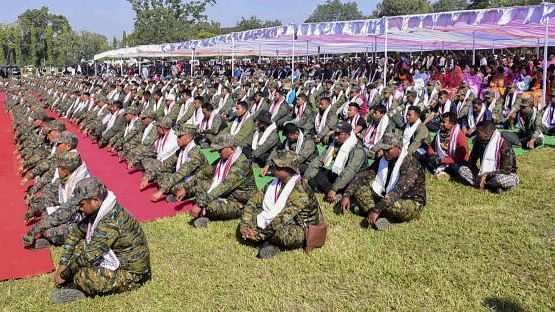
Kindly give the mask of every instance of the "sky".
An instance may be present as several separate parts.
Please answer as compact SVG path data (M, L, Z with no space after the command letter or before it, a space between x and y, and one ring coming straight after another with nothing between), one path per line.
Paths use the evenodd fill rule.
M106 36L110 42L113 37L120 39L124 30L128 33L132 32L134 13L128 1L124 0L22 0L2 1L2 10L0 10L0 23L12 23L16 21L18 15L29 9L39 8L47 5L50 13L63 15L67 17L74 31L86 30L99 33ZM325 2L325 0L310 1L306 0L280 0L276 1L266 0L216 0L217 4L207 9L208 19L218 22L223 26L232 26L243 17L257 16L264 20L270 20L279 19L285 24L304 21L313 11L318 4ZM366 15L370 14L374 9L378 0L357 0L359 10Z

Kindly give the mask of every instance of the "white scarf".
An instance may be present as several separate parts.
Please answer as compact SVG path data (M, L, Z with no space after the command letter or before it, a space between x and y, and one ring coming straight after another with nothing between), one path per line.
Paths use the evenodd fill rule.
M414 103L410 104L407 101L407 106L406 104L403 117L404 119L405 124L407 121L406 117L409 109L410 107L417 106L419 101L418 97L417 99L416 97Z
M356 114L350 121L350 123L353 129L355 129L357 125L358 121L360 118L360 114Z
M474 130L475 129L477 124L483 119L486 109L485 105L482 105L481 109L477 118L474 118L474 108L472 107L470 107L469 111L467 116L468 126L471 130Z
M227 176L229 172L231 167L234 163L240 156L242 152L241 147L237 146L235 150L234 154L225 161L224 162L221 158L216 166L211 186L206 193L209 193L222 183Z
M86 243L89 244L99 223L115 206L117 202L116 197L113 192L109 191L108 192L107 196L104 200L101 205L93 222L92 223L89 221L87 229L86 238ZM113 250L109 248L109 250L105 252L94 262L93 267L102 267L109 270L113 271L117 270L120 266L120 262Z
M493 172L499 169L501 156L501 147L504 142L503 138L498 130L495 130L486 147L484 153L482 157L479 171L478 176L481 176L487 173Z
M392 103L394 98L393 95L390 95L389 98L383 101L382 104L386 107L386 112L389 112L390 108L391 110ZM384 103L383 102L387 101L388 102Z
M295 152L298 156L300 152L301 151L302 145L304 142L304 136L303 132L299 129L299 135L296 144ZM285 149L288 150L289 150L289 142L290 141L286 140L285 145Z
M188 155L188 154L196 145L193 139L184 147L186 148L181 149L181 150L178 157L176 165L176 171L178 171L182 165L183 163L191 161Z
M506 118L509 113L510 113L513 108L517 98L517 94L515 93L512 94L508 93L505 98L503 109L503 113ZM509 99L510 96L510 101Z
M139 118L140 117L136 116L127 124L124 133L124 139L135 127L135 125Z
M457 114L459 115L466 104L467 101L470 95L471 91L469 88L465 94L463 101L461 101L459 100L457 104Z
M167 104L164 108L164 114L165 116L169 114L174 106L176 102L175 101L171 101L171 103L168 107Z
M237 116L234 120L231 126L230 130L230 134L234 136L238 134L244 124L249 117L250 119L250 114L251 113L247 112L240 118L241 120L239 123L239 119Z
M112 128L117 118L118 117L123 114L124 110L122 109L120 109L120 110L116 112L111 115L109 120L106 126L106 128L103 133L103 134L107 132L108 130Z
M155 151L157 155L156 159L162 162L169 158L172 155L180 148L177 142L177 137L171 128L164 136L157 139L155 143Z
M332 105L333 107L342 96L343 96L344 92L342 89L339 94L333 96L332 101Z
M295 106L294 110L296 118L295 116L295 119L296 121L300 121L304 114L306 107L306 103L305 103L300 106L302 107Z
M447 100L445 104L441 107L438 107L438 112L441 116L441 114L450 112L451 106L451 101L449 100ZM439 117L441 117L440 115Z
M275 178L272 181L267 187L262 205L263 211L257 215L257 226L262 229L266 228L276 216L278 216L285 207L288 199L301 176L296 174L290 178L283 188L283 190L281 190L283 184L279 179Z
M256 114L261 107L264 100L263 97L258 103L254 102L256 103L252 106L251 111L252 114Z
M495 107L496 101L495 97L490 104L488 105L488 109L490 112L494 112L493 111Z
M339 149L334 160L333 153L335 149L335 139L332 143L328 148L325 155L324 160L324 166L327 167L334 161L332 172L338 175L342 173L348 160L351 150L356 146L357 142L357 138L355 132L351 131L349 138L343 143Z
M421 119L419 119L411 126L407 123L403 132L403 149L407 149L410 144L411 139L416 131L418 127L421 123Z
M315 118L315 129L318 135L320 135L324 128L324 126L326 123L329 112L331 109L331 105L329 105L322 114L318 113Z
M145 141L148 136L148 135L153 127L154 127L155 122L154 121L150 123L145 129L142 136L141 142L143 145Z
M223 108L229 97L229 94L226 94L225 97L220 98L218 105L218 110L221 110Z
M265 129L261 136L260 135L260 130L257 128L256 132L254 134L251 146L253 151L255 150L267 140L270 135L277 127L277 125L273 122Z
M533 107L532 115L530 119L530 123L532 126L536 123L535 122L537 115L537 111L536 107ZM525 129L525 121L521 114L519 112L518 117L518 124L520 128L521 129ZM543 138L543 133L542 136Z
M372 149L381 139L387 128L389 124L389 116L386 114L384 114L378 123L377 127L372 123L366 132L363 141L365 147L368 151Z
M190 97L187 101L180 106L180 110L177 117L177 121L179 121L185 114L194 100L191 98Z
M455 125L451 130L449 139L447 153L441 148L441 146L440 131L437 132L435 139L435 149L439 157L442 159L446 157L454 157L456 153L457 143L457 139L460 132L460 128L459 125Z
M74 190L78 182L90 176L89 172L85 163L83 163L71 173L63 187L60 183L58 193L59 204L67 203L70 200ZM58 176L59 178L59 173Z
M202 130L208 130L212 128L213 122L215 116L218 112L218 110L213 110L210 115L208 119L205 118L204 117L200 123L200 127L198 127Z
M380 161L377 172L376 177L371 187L377 196L384 197L384 191L386 195L392 191L399 179L400 173L400 168L404 160L408 154L407 150L403 149L401 153L396 161L392 171L388 185L385 185L387 179L389 167L389 162L383 156Z
M187 124L198 126L200 125L204 117L203 118L202 108L200 107L197 109L196 109L193 115L186 123Z
M274 121L274 119L277 115L282 104L285 100L285 98L281 98L277 103L275 102L271 105L270 110L271 116L271 120Z
M545 110L542 118L542 122L546 128L550 130L551 129L554 127L555 127L555 116L554 111L555 109L554 104L549 104L551 105L547 106Z

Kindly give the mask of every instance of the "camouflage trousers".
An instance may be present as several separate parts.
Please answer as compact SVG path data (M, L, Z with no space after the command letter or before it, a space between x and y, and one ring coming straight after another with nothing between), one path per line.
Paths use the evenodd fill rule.
M140 164L146 159L150 157L151 158L155 158L156 156L154 152L146 146L142 144L138 146L130 150L130 151L127 158L128 162L133 164L134 165Z
M384 209L380 215L380 216L392 219L398 222L404 222L419 218L423 207L421 204L412 200L400 199L393 202ZM368 215L375 206L382 198L373 194L370 183L357 189L353 195L353 204L359 207L364 215Z
M227 220L239 218L242 214L245 204L238 201L231 197L226 198L218 198L208 202L204 207L205 211L205 216L212 220ZM186 189L190 191L190 195L195 196L206 193L210 186L210 182L204 181L200 181L196 183L186 183L189 185L193 186Z
M28 208L28 212L32 214L37 213L46 209L46 207L55 206L59 205L57 190L57 187L54 191L54 187L51 183L44 191L40 197L36 198L30 203Z
M123 292L133 290L143 285L146 281L150 280L150 275L146 276L130 272L120 268L114 271L109 270L104 268L91 266L92 267L81 268L74 274L73 279L74 284L88 296L105 295ZM82 252L84 244L81 244L76 247L75 254L79 254Z
M304 231L304 227L295 223L285 225L279 228L271 237L267 238L270 242L274 244L282 247L286 249L293 249L300 248L304 246L305 236Z

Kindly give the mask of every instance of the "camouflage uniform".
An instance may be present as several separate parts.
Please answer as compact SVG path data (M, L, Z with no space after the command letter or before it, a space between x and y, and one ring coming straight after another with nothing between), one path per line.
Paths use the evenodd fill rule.
M245 228L256 230L258 235L253 241L263 241L267 240L280 247L288 249L299 248L303 246L305 239L304 228L306 224L319 224L322 217L320 213L319 205L310 186L299 177L298 181L288 198L285 206L281 212L274 218L270 222L264 229L258 227L257 221L257 217L263 210L264 193L257 191L244 208L239 227L240 229ZM277 165L281 167L290 167L294 170L298 169L295 153L290 151L283 151L276 154L280 158L274 158Z
M359 173L356 177L349 185L343 195L349 197L353 200L353 204L358 206L364 215L368 215L371 211L379 213L381 217L386 217L401 222L409 221L419 217L426 202L425 175L424 171L420 163L414 156L408 154L401 165L399 178L393 189L382 197L375 193L372 186L376 176L381 158L377 159L370 168ZM403 141L398 134L389 133L384 136L383 141L380 145L380 149L387 149L393 146L401 147Z
M122 207L116 202L115 206L100 221L95 229L89 242L85 240L88 226L94 221L94 217L86 217L72 228L63 247L63 251L60 260L60 264L67 268L60 274L64 280L72 282L87 295L92 296L123 292L139 287L151 278L149 252L145 235L137 221ZM74 202L78 202L107 192L105 187L96 177L83 180L79 183L74 194ZM115 271L102 267L97 264L103 253L109 250L113 251L121 264Z
M203 170L191 180L185 183L185 189L191 195L196 197L195 200L197 205L204 210L206 217L211 219L226 220L240 217L244 206L252 195L256 189L255 181L250 163L242 153L231 167L228 174L222 182L214 189L210 193L207 192L211 185L214 172L211 167L207 167ZM221 149L224 147L236 146L236 142L232 136L223 136L218 140L216 149Z

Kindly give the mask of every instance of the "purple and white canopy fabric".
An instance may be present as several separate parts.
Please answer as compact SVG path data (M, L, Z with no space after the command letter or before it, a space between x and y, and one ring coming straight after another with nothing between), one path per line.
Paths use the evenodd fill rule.
M547 45L555 45L555 4L544 3L540 5L489 9L388 17L364 20L335 22L293 24L233 33L202 40L191 40L186 42L162 44L158 48L167 55L173 55L217 56L244 55L267 56L289 56L293 54L293 42L295 46L294 56L326 54L396 51L416 52L434 50L493 49L545 45L544 38L546 34L546 26L548 22Z

